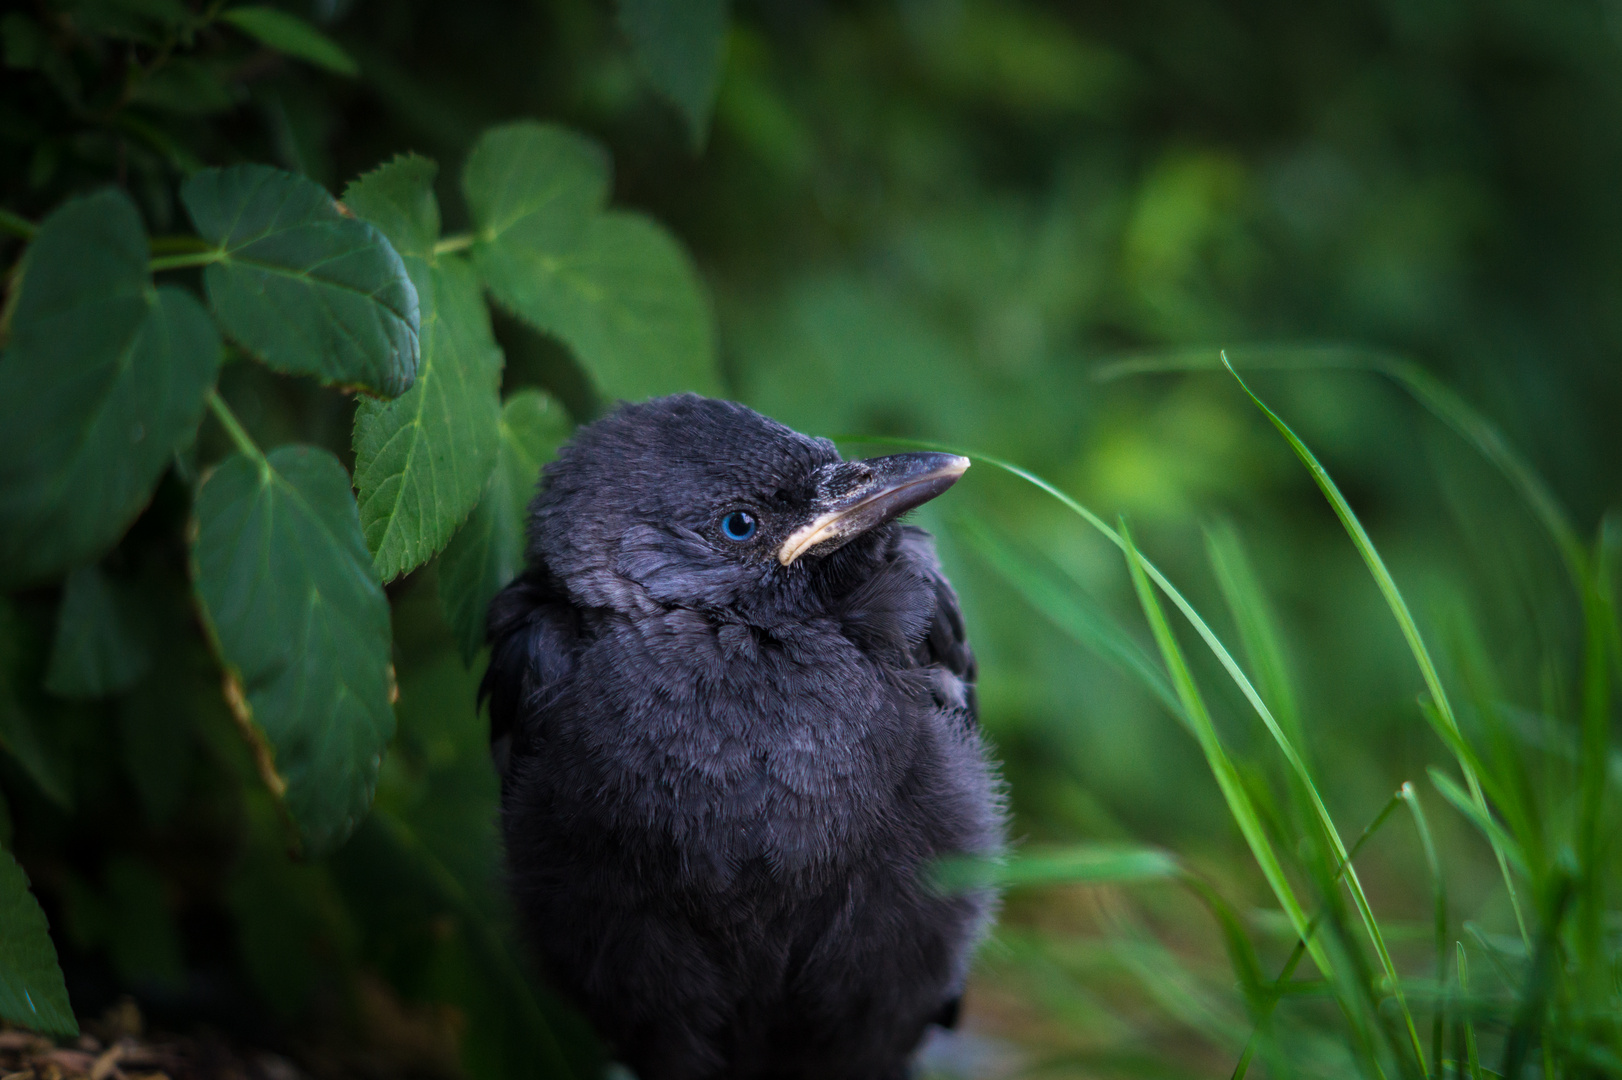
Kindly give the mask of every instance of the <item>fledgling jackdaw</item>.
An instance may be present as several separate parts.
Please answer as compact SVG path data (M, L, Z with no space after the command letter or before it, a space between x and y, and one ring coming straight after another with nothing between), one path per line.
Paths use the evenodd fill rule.
M492 601L487 629L493 652L481 693L488 696L510 888L546 976L579 1006L640 1080L735 1078L890 1080L907 1075L909 1058L930 1022L953 1023L972 949L990 921L994 899L987 891L947 896L930 887L930 866L943 855L1000 851L1005 823L998 780L976 725L975 669L958 604L925 532L894 519L949 488L970 464L958 456L923 452L844 462L834 448L732 403L683 394L627 406L581 429L548 468L529 514L528 569Z

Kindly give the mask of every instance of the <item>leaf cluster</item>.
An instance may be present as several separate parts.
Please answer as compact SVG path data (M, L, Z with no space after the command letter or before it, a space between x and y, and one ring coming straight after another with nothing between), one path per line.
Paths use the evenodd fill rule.
M277 7L211 5L79 3L4 16L5 62L25 87L4 108L40 107L10 143L33 147L26 187L36 192L87 187L32 217L26 195L0 222L14 238L0 342L0 586L16 598L0 605L0 736L7 789L67 812L132 789L158 834L187 831L177 815L211 790L238 804L233 873L204 902L232 911L244 966L268 1001L296 1014L324 975L307 949L323 939L347 954L351 979L366 959L390 972L390 993L448 995L477 1019L458 1052L477 1074L508 1075L540 1047L562 1076L591 1056L589 1040L558 1041L556 1007L542 1004L501 936L489 845L470 863L465 838L489 833L494 796L468 678L442 675L466 696L435 705L457 720L450 751L397 740L396 704L422 680L394 638L388 584L440 559L428 578L461 667L476 662L489 598L522 569L524 512L538 476L574 421L541 387L503 387L504 354L492 330L491 302L565 350L590 382L589 401L719 388L710 302L683 247L653 219L608 207L610 158L595 141L552 123L518 122L489 129L468 152L461 179L472 229L442 236L435 161L404 154L358 177L337 198L305 175L230 158L222 117L251 97L262 71L300 62L345 80L361 73L349 52L302 18ZM186 970L164 882L147 857L119 854L89 881L67 867L59 915L74 949L107 954L122 980L175 987ZM78 1026L41 908L16 860L0 852L0 1018L62 1036ZM353 405L349 447L262 435L233 402L254 399L247 366ZM108 724L117 779L86 777L81 755L53 730L68 707L87 737ZM405 967L382 958L443 912L461 925L456 940ZM344 909L388 881L417 907L346 933ZM723 15L714 12L707 88L684 85L684 107L700 132L713 94ZM654 4L626 14L629 27L671 17ZM468 818L446 836L435 818L459 804ZM424 809L422 785L450 791Z

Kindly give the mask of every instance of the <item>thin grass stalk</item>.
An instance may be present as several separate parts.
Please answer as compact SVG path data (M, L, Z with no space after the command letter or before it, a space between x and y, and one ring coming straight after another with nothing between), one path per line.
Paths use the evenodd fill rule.
M1505 1043L1500 1074L1507 1080L1519 1080L1534 1042L1539 1040L1546 1019L1548 999L1551 987L1559 974L1559 932L1574 895L1576 884L1571 877L1557 870L1550 914L1539 935L1523 997ZM1554 1080L1549 1045L1542 1039L1545 1060L1544 1080Z
M1361 987L1363 980L1337 977L1336 966L1317 937L1286 876L1233 763L1222 744L1181 649L1150 584L1145 566L1123 521L1119 527L1135 590L1202 750L1233 817L1271 888L1319 969L1334 985ZM1352 997L1344 993L1336 994L1360 1044L1366 1049L1378 1075L1384 1075ZM1419 1073L1426 1071L1421 1047L1418 1059ZM1418 1039L1409 1016L1409 1026L1417 1048Z
M1285 994L1285 988L1305 954L1305 938L1298 938L1279 975L1272 983L1272 992L1267 999L1232 1075L1232 1080L1243 1080L1255 1051L1256 1040L1277 1004ZM1390 799L1365 829L1336 869L1330 883L1332 889L1351 864L1355 857L1402 803L1402 795L1400 791ZM1327 913L1327 908L1322 908L1314 915L1309 927L1309 936L1315 935Z
M1212 652L1266 726L1283 755L1308 792L1315 815L1338 860L1346 859L1347 850L1302 758L1242 668L1200 614L1160 570L1140 554L1135 557L1145 573L1183 615ZM1050 495L1088 523L1124 553L1128 550L1124 538L1084 505L1043 478L1003 459L925 441L884 437L840 436L839 441L857 441L956 452L1006 471ZM1421 1065L1424 1070L1424 1050L1386 942L1354 866L1350 866L1344 877L1366 932L1394 991Z
M1499 686L1485 648L1469 619L1453 619L1457 669L1480 717L1482 730L1491 751L1493 766L1489 769L1479 757L1474 759L1483 787L1519 846L1533 881L1541 880L1547 866L1546 831L1522 744L1513 738L1504 719L1505 694ZM1544 791L1569 790L1569 785L1561 787L1546 773Z
M1237 771L1222 744L1181 649L1149 584L1146 569L1123 523L1120 530L1134 586L1190 725L1229 809L1279 903L1325 975L1332 974L1328 959L1308 933L1310 923L1284 872Z
M1246 350L1247 366L1288 370L1336 369L1371 372L1389 378L1491 462L1516 490L1553 541L1579 593L1588 571L1586 551L1564 508L1547 485L1497 426L1417 363L1388 353L1352 346L1272 346ZM1176 371L1220 371L1227 363L1224 355L1212 356L1212 349L1168 357L1138 357L1103 366L1095 375L1103 382L1135 374Z
M1186 726L1176 694L1152 656L1110 618L1090 610L1066 595L1069 580L1035 566L979 516L964 514L956 521L975 552L1032 606L1078 643L1119 671L1135 678L1174 716Z
M1229 611L1233 618L1247 657L1256 673L1256 680L1275 715L1305 762L1307 747L1298 704L1277 623L1237 530L1231 522L1225 520L1204 530L1208 558Z
M1397 795L1408 807L1412 815L1432 882L1434 898L1434 924L1436 951L1436 980L1439 989L1445 985L1446 975L1448 928L1448 909L1445 880L1442 874L1436 846L1424 812L1412 783L1405 780ZM1442 1077L1442 1059L1445 1024L1445 998L1441 994L1433 1005L1432 1050L1435 1077Z
M1464 742L1452 705L1432 658L1403 595L1360 521L1333 480L1312 452L1284 421L1249 387L1223 353L1222 362L1234 379L1286 440L1306 467L1332 507L1369 569L1388 604L1418 665L1439 717L1450 735L1460 743ZM1530 944L1530 937L1507 858L1498 841L1490 836L1499 866L1523 940ZM1467 758L1458 757L1473 802L1486 816L1487 805L1476 769Z
M1580 794L1577 843L1585 882L1578 920L1584 956L1597 957L1604 946L1604 881L1606 869L1602 853L1601 826L1609 769L1612 699L1611 669L1616 635L1616 614L1611 603L1609 561L1603 556L1604 532L1596 552L1596 571L1589 580L1584 603L1585 637L1579 781Z
M1473 1017L1468 1009L1461 1011L1460 1027L1463 1034L1463 1044L1459 1052L1467 1065L1471 1080L1482 1080L1482 1073ZM1468 1003L1470 991L1470 981L1467 955L1463 941L1456 942L1457 974L1461 998Z
M1491 811L1482 807L1450 777L1432 765L1426 771L1439 793L1463 816L1477 828L1495 851L1501 851L1506 861L1527 876L1532 875L1517 840L1492 816Z

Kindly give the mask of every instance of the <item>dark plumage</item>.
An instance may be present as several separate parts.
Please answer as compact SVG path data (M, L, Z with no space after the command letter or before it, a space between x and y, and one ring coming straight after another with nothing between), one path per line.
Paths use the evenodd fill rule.
M740 405L685 395L625 406L581 430L550 466L530 511L528 569L491 603L488 695L511 892L544 970L641 1078L900 1078L928 1023L952 1021L972 948L992 917L991 894L938 895L924 880L928 865L943 854L998 851L1004 828L998 781L975 724L974 666L955 593L942 574L927 533L892 519L950 486L969 462L946 455L914 454L843 463L831 443L798 434Z

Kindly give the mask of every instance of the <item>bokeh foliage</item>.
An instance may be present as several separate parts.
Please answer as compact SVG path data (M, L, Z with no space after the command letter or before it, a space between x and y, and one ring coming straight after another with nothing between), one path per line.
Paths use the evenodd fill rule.
M1020 841L1036 855L1005 870L1015 888L969 994L972 1043L932 1059L942 1070L1209 1074L1251 1052L1267 1072L1410 1074L1464 1069L1621 1073L1615 957L1614 644L1604 634L1620 539L1600 524L1622 492L1619 170L1622 165L1622 21L1604 4L1149 2L690 3L675 34L657 2L318 0L275 8L100 0L40 0L6 13L0 92L0 206L69 243L91 204L117 202L60 281L139 346L161 328L184 354L161 424L130 439L145 379L109 382L99 427L55 425L48 388L108 362L93 319L41 323L12 279L0 376L0 572L0 768L13 850L41 900L81 1015L132 991L154 1017L295 1048L316 1069L461 1068L473 1076L592 1073L598 1051L527 973L506 928L492 825L495 787L474 705L481 602L515 569L526 480L569 429L614 399L688 387L735 396L805 431L939 440L1022 464L1130 533L1128 560L1049 494L984 466L924 515L963 594L981 664L984 723L1004 759ZM376 792L372 813L325 859L290 860L285 812L219 689L227 623L190 603L187 523L208 530L210 492L252 486L357 507L346 558L362 622L334 632L395 722L365 719L381 763L311 790ZM320 274L282 274L288 250L331 250L380 234L419 301L416 383L254 328L267 285L324 296ZM1410 638L1310 475L1216 359L1218 347L1327 467L1411 612ZM307 247L237 237L208 201L254 177L285 186ZM1163 570L1253 685L1256 703L1142 571ZM268 481L202 406L225 335L217 391L276 472ZM1409 360L1471 403L1492 431L1402 390ZM1516 448L1572 524L1551 543L1548 514L1498 447ZM403 299L371 313L377 342L402 341ZM1346 885L1339 855L1375 820Z

